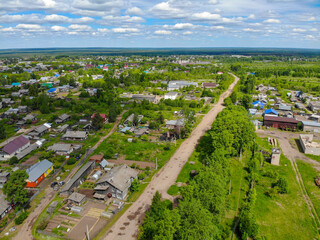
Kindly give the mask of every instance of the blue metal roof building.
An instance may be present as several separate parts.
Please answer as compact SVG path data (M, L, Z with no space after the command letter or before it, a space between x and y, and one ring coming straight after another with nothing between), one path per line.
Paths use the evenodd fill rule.
M57 89L55 88L51 88L46 92L51 93L56 92Z
M260 101L256 101L251 104L255 107L253 108L257 108L259 105L260 109L263 109L264 107L264 103Z
M269 114L278 115L278 112L273 109L268 109L266 110L265 110L264 114Z

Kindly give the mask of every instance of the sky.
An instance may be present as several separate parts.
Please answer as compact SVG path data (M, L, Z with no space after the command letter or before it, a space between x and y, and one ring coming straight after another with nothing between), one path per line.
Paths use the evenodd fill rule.
M150 47L155 48L162 47L266 47L289 48L320 48L320 0L197 0L193 1L181 0L156 1L152 0L0 0L0 49L17 48L79 47L110 47L139 48Z

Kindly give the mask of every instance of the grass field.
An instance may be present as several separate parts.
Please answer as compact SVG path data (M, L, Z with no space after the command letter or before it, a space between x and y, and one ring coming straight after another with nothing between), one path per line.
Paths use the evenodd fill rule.
M257 194L256 208L255 209L256 215L260 228L261 235L266 237L268 239L281 239L285 240L294 239L315 239L318 235L313 221L310 215L306 204L300 191L294 172L288 159L281 155L281 166L273 166L265 162L264 170L270 169L276 171L281 176L285 177L288 182L289 190L288 194L279 195L273 199L272 199L265 194L270 187L274 180L272 178L261 176L256 186Z
M309 164L299 160L297 163L298 167L304 183L305 187L310 198L313 204L318 215L319 217L320 213L320 190L316 185L314 180L319 173Z

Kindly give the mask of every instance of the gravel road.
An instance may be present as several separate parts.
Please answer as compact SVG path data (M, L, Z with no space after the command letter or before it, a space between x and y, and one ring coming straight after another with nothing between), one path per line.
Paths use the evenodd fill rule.
M220 96L219 100L209 112L204 116L202 120L185 141L180 146L168 162L152 179L148 186L140 196L137 201L132 204L128 209L118 220L103 238L107 240L128 240L137 238L138 229L145 212L149 207L156 191L158 191L162 194L163 198L171 199L171 196L166 193L169 187L174 184L181 170L191 155L200 139L210 128L218 113L222 111L224 107L223 104L224 99L230 95L234 87L239 80L239 78L234 75L235 80L224 93Z

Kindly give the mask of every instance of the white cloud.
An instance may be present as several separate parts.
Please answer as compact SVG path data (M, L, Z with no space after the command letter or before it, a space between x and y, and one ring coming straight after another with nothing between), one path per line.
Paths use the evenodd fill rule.
M218 30L222 30L226 28L223 26L213 26L209 28L211 29Z
M35 30L39 30L43 28L39 25L37 24L18 24L16 27L16 28L21 29Z
M153 14L162 18L180 18L185 16L185 12L184 14L183 11L178 8L174 7L173 8L170 4L171 1L167 1L169 2L163 2L156 4L153 8L152 6L151 11Z
M312 40L316 38L312 35L306 35L306 38L310 40Z
M0 22L3 23L22 23L20 22L27 23L37 23L41 22L41 20L38 15L34 14L26 14L18 15L20 14L14 15L9 15L8 14L0 16Z
M136 16L132 16L132 17L127 15L125 16L114 16L108 15L110 16L105 16L101 18L103 19L96 21L99 23L103 25L121 25L125 23L138 23L146 21L141 17Z
M140 8L136 7L132 7L132 8L127 9L126 13L130 15L142 15L144 14L142 10Z
M219 14L214 14L207 12L203 12L201 13L195 13L191 15L192 19L197 20L217 20L221 19L221 15Z
M67 28L62 26L53 26L50 28L54 31L67 31Z
M256 18L254 14L251 14L246 18L251 19L255 19Z
M0 31L7 32L13 32L16 30L12 27L7 27L9 28L1 28Z
M219 2L219 0L209 0L209 2L207 3L212 4L218 4Z
M254 29L250 28L247 28L243 29L243 31L248 32L260 32L261 30Z
M178 23L172 26L173 25L164 25L164 29L165 28L177 30L181 30L189 28L191 28L196 27L191 23Z
M262 21L265 23L273 23L271 24L276 23L280 23L280 20L276 19L269 19Z
M130 33L139 32L139 29L137 28L114 28L111 30L115 33Z
M299 28L295 28L294 27L293 32L300 32L300 33L308 31L305 29Z
M98 31L102 33L105 33L110 32L110 29L104 28L98 28Z
M191 35L193 33L190 31L187 31L183 32L183 35Z
M65 16L61 15L53 14L52 15L48 15L44 17L44 20L50 22L68 22L69 18Z
M91 26L85 25L73 24L68 27L68 28L74 31L80 31L82 32L91 31L93 30Z
M154 33L154 34L159 35L169 35L173 32L166 30L156 30Z

